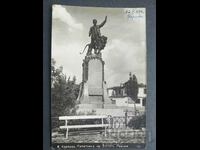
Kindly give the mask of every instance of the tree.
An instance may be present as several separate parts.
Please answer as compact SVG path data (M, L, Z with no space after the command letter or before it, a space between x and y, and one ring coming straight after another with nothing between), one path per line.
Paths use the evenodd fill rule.
M131 76L131 73L130 75L130 79L125 83L125 87L127 95L132 98L132 100L136 101L138 96L138 86L137 79L135 75Z
M137 79L135 75L131 76L131 72L129 75L130 75L130 79L125 83L125 90L127 94L134 102L134 107L135 115L137 114L136 103L136 101L138 97L138 84Z
M51 115L53 119L52 120L52 127L57 127L58 125L58 118L59 116L68 115L75 113L76 99L78 95L79 89L79 85L76 84L76 77L74 76L72 80L68 76L68 80L65 74L63 74L63 68L62 66L57 68L55 65L56 65L56 63L54 59L52 59L51 68L51 111Z

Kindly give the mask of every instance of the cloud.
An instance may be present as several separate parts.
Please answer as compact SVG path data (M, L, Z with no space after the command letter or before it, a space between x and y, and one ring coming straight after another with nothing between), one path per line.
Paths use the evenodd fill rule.
M63 22L67 24L69 26L69 30L71 33L74 29L83 30L83 26L82 24L77 22L71 15L67 10L67 9L60 5L53 5L53 19L59 19Z
M105 62L106 62L105 67L107 79L109 80L109 84L112 86L116 85L129 79L128 75L130 71L131 72L137 76L139 82L141 82L145 83L146 77L145 73L146 71L146 53L145 46L144 42L138 43L124 41L120 39L113 39L108 44L103 53Z

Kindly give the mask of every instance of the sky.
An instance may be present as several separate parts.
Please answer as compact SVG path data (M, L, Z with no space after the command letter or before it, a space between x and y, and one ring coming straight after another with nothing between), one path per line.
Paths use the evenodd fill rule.
M117 86L125 82L129 79L129 73L135 74L137 78L139 83L143 83L146 84L146 37L145 14L145 8L112 8L90 7L69 6L61 5L53 5L52 20L52 39L51 52L52 58L54 58L56 62L56 66L63 66L63 71L67 77L72 76L70 77L76 76L78 84L82 81L82 63L86 53L81 55L80 53L84 48L86 44L90 43L89 30L92 25L92 20L97 18L97 24L100 24L104 19L107 15L107 21L105 25L101 28L101 34L109 38L108 39L106 46L102 52L102 57L105 62L105 79L108 87ZM144 13L139 17L137 17L141 9ZM127 10L132 13L127 14Z

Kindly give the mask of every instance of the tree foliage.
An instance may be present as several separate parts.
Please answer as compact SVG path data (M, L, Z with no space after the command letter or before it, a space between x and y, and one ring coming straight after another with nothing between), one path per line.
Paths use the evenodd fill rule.
M146 114L144 114L142 115L133 117L129 122L128 125L128 127L135 129L139 129L147 127L146 126Z
M56 118L60 116L66 115L70 115L75 113L76 109L76 100L78 96L79 89L79 85L76 84L76 77L74 76L72 80L69 76L68 79L64 73L63 75L63 67L56 67L56 63L54 59L52 59L51 66L51 115L53 119L51 120L55 120L55 122L52 122L54 127L55 125L56 127L58 120L56 121Z
M136 101L137 100L138 92L138 84L137 79L135 75L134 75L131 77L130 78L125 84L125 89L128 96L132 98L132 100Z

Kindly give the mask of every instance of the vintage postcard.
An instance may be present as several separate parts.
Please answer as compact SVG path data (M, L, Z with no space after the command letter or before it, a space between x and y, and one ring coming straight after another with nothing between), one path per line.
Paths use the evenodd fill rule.
M148 90L147 77L147 53L148 51L146 41L146 8L141 7L133 8L86 7L80 6L72 6L56 4L52 5L51 50L51 144L52 150L71 149L106 148L118 148L122 149L131 148L144 149L146 146L148 133L146 127L146 102L148 99L147 88Z

